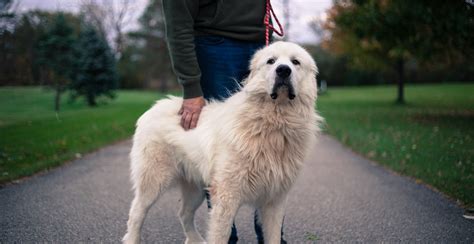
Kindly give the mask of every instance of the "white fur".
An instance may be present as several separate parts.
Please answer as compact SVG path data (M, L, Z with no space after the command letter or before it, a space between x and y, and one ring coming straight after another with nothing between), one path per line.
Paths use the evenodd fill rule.
M210 215L210 224L207 239L209 243L227 243L234 216L242 204L251 204L259 210L266 243L279 243L286 195L296 178L309 148L319 129L320 118L314 109L316 97L316 64L308 53L298 45L284 42L278 42L258 51L252 59L250 68L251 72L242 90L223 102L211 102L204 107L200 116L197 128L186 132L182 129L178 113L183 99L176 97L170 97L159 101L138 120L131 153L131 178L135 192L129 216L127 233L122 240L126 243L139 243L141 227L148 209L164 191L174 185L178 185L182 193L182 205L179 215L186 238L186 243L205 242L194 226L194 213L204 199L203 191L207 186L211 195L212 209ZM274 100L269 95L275 81L275 68L282 63L291 67L291 81L295 89L296 96L294 100L289 99L284 89L280 89L278 98ZM268 58L275 58L275 64L267 64ZM301 65L293 65L291 59L297 59Z

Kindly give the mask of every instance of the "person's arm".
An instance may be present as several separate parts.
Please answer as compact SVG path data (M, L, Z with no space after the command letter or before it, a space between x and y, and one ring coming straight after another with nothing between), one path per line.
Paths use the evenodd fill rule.
M197 60L194 42L194 19L198 12L199 8L199 1L195 0L162 0L165 19L166 34L169 51L174 72L183 88L183 104L179 113L182 117L181 124L185 130L195 128L202 108L205 104L202 94L200 83L201 74Z
M183 87L183 98L192 98L202 96L202 92L200 84L200 78L201 74L197 60L194 42L194 20L199 10L199 1L195 0L162 0L165 19L166 34L168 46L170 53L173 69L178 79L178 81Z

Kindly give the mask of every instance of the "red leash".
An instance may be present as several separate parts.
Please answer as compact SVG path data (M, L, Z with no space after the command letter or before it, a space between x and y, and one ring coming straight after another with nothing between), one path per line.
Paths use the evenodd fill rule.
M284 35L284 31L274 11L270 2L270 0L266 0L266 13L264 18L265 32L265 38L266 46L268 46L270 37L269 35L270 33L270 29L276 33L277 35L282 36ZM276 22L279 28L279 30L275 29L273 25L271 24L270 23L270 18L273 18Z

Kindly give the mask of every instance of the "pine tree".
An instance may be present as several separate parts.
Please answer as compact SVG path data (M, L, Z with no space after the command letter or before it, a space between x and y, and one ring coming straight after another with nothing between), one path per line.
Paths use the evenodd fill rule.
M39 63L44 70L51 73L52 79L52 85L55 89L56 93L54 101L56 111L59 111L60 107L60 99L61 95L66 89L73 71L74 47L75 38L73 29L67 21L63 13L59 13L56 17L51 28L50 28L40 40L38 45Z
M74 78L70 87L71 89L73 99L82 96L84 96L89 106L97 106L96 98L102 95L112 98L115 98L114 90L118 87L116 65L111 49L108 44L92 26L85 26L79 36L76 46L77 59L75 63L76 70Z

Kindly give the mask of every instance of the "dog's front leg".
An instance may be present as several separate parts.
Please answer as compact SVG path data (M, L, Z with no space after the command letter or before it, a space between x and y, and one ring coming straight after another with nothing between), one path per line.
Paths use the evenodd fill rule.
M240 206L240 197L231 190L229 189L225 189L225 192L216 192L213 188L211 191L211 199L212 207L210 215L210 220L208 236L208 244L218 244L227 243L229 239L231 231L231 227L235 216Z
M284 212L286 200L286 196L276 200L274 200L264 205L260 209L260 213L261 217L260 217L263 227L264 237L265 243L274 244L280 244L281 240L281 232L282 224L284 216Z

